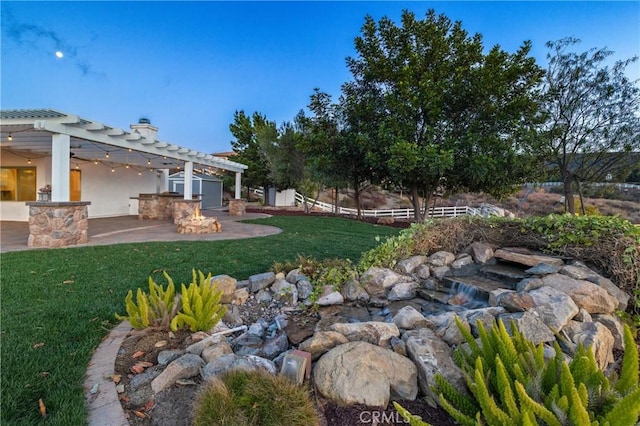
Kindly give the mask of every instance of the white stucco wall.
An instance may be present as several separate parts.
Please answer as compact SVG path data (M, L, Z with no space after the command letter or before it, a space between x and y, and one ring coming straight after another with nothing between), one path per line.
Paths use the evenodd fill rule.
M139 176L138 171L131 168L127 169L123 166L117 167L113 173L108 166L86 162L79 165L81 172L81 201L91 201L88 211L90 218L122 216L130 214L131 197L136 197L141 193L156 193L159 186L161 192L167 190L164 176L158 179L156 171L143 170ZM28 208L23 201L0 201L0 219L11 221L28 221ZM51 182L51 161L50 157L38 159L32 158L32 166L37 167L37 189ZM3 167L19 167L28 166L27 159L2 150L0 159ZM75 169L75 162L71 164Z

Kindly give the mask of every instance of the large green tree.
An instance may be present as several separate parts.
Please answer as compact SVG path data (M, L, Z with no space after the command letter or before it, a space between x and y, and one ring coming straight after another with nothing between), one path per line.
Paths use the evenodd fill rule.
M378 22L367 15L360 36L355 39L356 57L346 58L354 80L343 86L344 97L351 99L350 104L361 106L350 116L357 119L359 132L366 135L372 146L368 156L371 166L379 176L387 177L391 182L408 190L412 200L417 221L423 218L423 206L428 205L429 196L440 186L452 191L457 190L484 191L499 196L513 189L513 186L531 178L534 168L528 156L534 139L537 107L535 88L541 80L544 71L529 57L530 43L525 42L515 54L502 51L498 45L485 54L481 35L470 36L459 22L453 23L444 15L438 15L431 9L421 21L412 12L403 11L400 27L385 16ZM420 205L421 197L428 202Z
M272 184L268 161L264 151L258 139L258 134L263 134L271 129L275 129L275 123L268 121L266 117L255 111L252 116L248 116L243 110L234 112L234 121L229 127L231 132L235 139L231 143L233 151L237 154L237 161L248 166L243 179L244 183L247 187L247 192L252 187L262 187L265 193ZM268 197L265 196L265 203L268 203Z
M564 184L565 205L568 212L575 213L574 198L574 184L579 190L581 182L604 181L608 175L624 178L636 165L631 160L631 152L640 150L640 89L637 81L631 81L625 74L626 69L636 58L615 62L611 67L606 64L613 52L606 49L592 49L578 54L570 50L580 41L572 37L546 43L550 51L547 55L548 68L544 82L544 99L543 108L546 118L543 135L543 155L554 164Z

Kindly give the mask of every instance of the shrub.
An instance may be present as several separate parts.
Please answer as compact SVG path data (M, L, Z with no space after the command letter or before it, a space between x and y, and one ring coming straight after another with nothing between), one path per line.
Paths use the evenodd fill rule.
M402 418L412 426L431 426L429 423L422 421L420 417L412 414L398 403L393 400L393 405Z
M214 327L222 318L226 312L226 307L220 303L222 292L217 289L217 285L211 283L211 272L206 276L201 272L196 273L195 268L192 272L192 281L187 289L184 283L181 286L181 297L180 310L171 322L171 329L175 332L178 328L187 327L193 332L200 331L207 331Z
M310 426L319 425L319 420L313 403L306 387L293 384L284 377L272 375L263 371L255 371L231 370L208 382L197 396L194 406L194 426L201 426L217 425L222 426Z
M136 295L136 303L133 302L133 293L130 289L125 299L125 306L128 316L121 316L116 313L116 318L120 320L128 320L135 329L143 329L149 327L167 328L176 314L177 307L174 283L170 276L164 271L164 275L168 282L166 291L162 286L158 284L149 276L149 296L139 288Z
M456 362L462 369L470 395L463 395L456 390L440 375L436 376L435 392L439 394L441 405L458 422L464 425L484 424L491 425L536 425L538 420L549 426L570 424L577 426L593 424L606 425L634 425L640 414L640 387L638 383L638 352L631 329L625 325L624 341L626 347L619 378L614 375L608 377L598 368L592 351L580 345L572 361L567 364L559 346L555 342L555 357L545 361L543 344L536 346L525 338L512 323L512 337L508 334L504 324L499 321L488 333L481 322L477 323L480 343L475 340L469 331L457 320L458 326L469 346L469 350L457 349L455 353Z

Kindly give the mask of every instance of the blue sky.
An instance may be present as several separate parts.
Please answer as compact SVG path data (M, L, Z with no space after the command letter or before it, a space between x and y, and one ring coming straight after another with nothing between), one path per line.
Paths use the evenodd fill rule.
M378 19L385 15L397 21L403 9L409 9L422 18L430 7L454 20L460 20L468 33L482 33L486 49L496 44L513 53L525 39L533 41L533 54L541 66L546 66L546 41L572 36L581 39L580 51L595 47L606 47L615 52L614 60L640 55L640 1L612 2L481 2L326 2L322 1L256 2L19 2L2 1L1 78L0 106L4 109L49 107L125 129L141 117L148 117L159 130L159 139L207 152L230 151L232 136L228 130L235 110L258 111L279 124L292 119L299 110L305 108L315 86L337 97L342 83L351 78L344 59L354 54L353 39L359 34L366 13ZM636 62L629 71L630 78L640 78L640 64ZM65 54L62 58L55 57L56 50Z

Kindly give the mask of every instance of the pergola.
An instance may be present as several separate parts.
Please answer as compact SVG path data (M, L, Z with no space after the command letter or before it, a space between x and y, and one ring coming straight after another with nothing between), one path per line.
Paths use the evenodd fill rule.
M133 168L139 171L173 169L181 169L185 171L184 199L192 199L192 177L194 170L204 173L218 169L235 172L235 198L240 200L241 175L248 166L202 152L156 139L157 128L153 127L148 120L141 119L140 123L131 125L130 131L108 125L51 109L0 110L0 147L29 161L33 158L51 157L51 201L66 202L70 197L70 187L69 183L70 171L74 164L86 162L99 162L112 168L121 167Z

